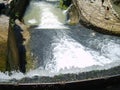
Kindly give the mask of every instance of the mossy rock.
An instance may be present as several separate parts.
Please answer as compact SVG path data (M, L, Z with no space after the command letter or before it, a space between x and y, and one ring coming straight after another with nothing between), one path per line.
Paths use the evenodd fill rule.
M73 0L60 0L60 8L62 9L66 9L71 5L72 1Z

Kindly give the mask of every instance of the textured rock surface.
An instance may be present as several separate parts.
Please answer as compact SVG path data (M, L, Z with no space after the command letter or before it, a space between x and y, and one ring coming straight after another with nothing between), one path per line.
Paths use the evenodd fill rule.
M76 6L79 12L80 18L81 18L80 20L86 24L87 27L88 25L94 27L96 27L101 28L96 30L102 33L111 34L120 35L120 21L116 16L109 0L104 2L104 6L101 6L101 2L99 1L95 1L91 3L90 1L80 0L75 1L73 0L74 5ZM109 10L107 13L106 8L108 6L109 6ZM107 15L107 19L106 17Z
M7 45L8 31L9 21L9 17L4 15L0 15L0 69L1 71L5 71L6 58L7 52Z
M111 0L112 6L118 15L120 19L120 0Z

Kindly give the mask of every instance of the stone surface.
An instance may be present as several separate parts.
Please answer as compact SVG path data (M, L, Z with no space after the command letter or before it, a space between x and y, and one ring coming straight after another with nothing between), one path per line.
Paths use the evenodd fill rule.
M94 26L99 27L103 29L108 31L109 32L117 34L120 34L120 21L117 17L115 12L111 6L111 4L109 0L106 0L103 5L102 7L101 0L97 0L92 2L89 1L91 0L77 0L76 5L77 3L76 7L77 5L80 12L81 15L82 13L82 16L87 20L85 21L93 25ZM108 6L109 7L109 11L106 11L106 7Z
M8 29L9 21L9 17L5 16L6 15L1 15L0 18L0 70L3 71L5 70L6 59L7 47L7 43Z

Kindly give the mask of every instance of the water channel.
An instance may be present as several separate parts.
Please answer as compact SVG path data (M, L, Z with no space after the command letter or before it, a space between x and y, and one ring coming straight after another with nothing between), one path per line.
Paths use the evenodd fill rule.
M28 31L30 31L31 37L30 42L31 54L35 59L36 65L34 70L31 70L25 74L19 72L15 72L10 76L9 77L7 73L5 74L1 72L0 75L0 82L6 82L12 79L13 81L28 77L31 78L35 76L38 78L39 77L54 77L55 75L66 74L79 74L79 73L91 71L96 70L107 70L113 67L119 66L120 64L120 52L119 54L120 48L120 37L107 35L96 32L94 30L86 28L80 24L71 26L72 25L67 24L66 13L65 14L66 11L60 9L58 5L59 4L58 0L35 0L37 1L32 0L27 10L25 16L24 15L25 23L28 25L35 26L37 27L33 27ZM22 81L25 82L25 80ZM38 79L37 82L39 82Z

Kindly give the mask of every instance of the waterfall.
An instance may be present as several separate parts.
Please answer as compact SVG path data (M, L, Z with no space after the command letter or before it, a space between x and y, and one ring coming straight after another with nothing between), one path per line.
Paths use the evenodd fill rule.
M56 8L58 7L54 5L46 2L42 1L38 3L39 2L34 2L34 1L30 3L30 6L29 6L24 18L26 24L29 25L37 26L37 29L55 29L53 28L58 29L65 28L63 29L67 28L66 29L68 28L64 26L65 22L66 16L64 12L59 9L61 8ZM49 1L57 1L55 0L46 0Z
M0 82L11 82L15 80L20 80L24 78L30 82L29 80L35 76L41 78L39 79L35 79L39 81L37 81L38 84L41 79L42 75L46 83L45 77L54 77L55 75L68 74L74 74L78 75L79 73L92 71L95 70L107 70L109 69L120 65L120 52L119 54L120 48L120 38L118 37L100 34L84 27L81 25L72 26L66 25L66 16L63 10L62 10L56 5L56 1L59 1L57 0L32 0L26 11L24 16L25 24L32 26L36 26L34 27L29 30L31 35L30 42L30 48L32 56L34 56L36 63L35 69L33 69L24 74L18 71L12 71L10 77L8 73L9 72L2 73L4 72L0 72ZM71 4L69 8L68 9L73 5ZM22 81L26 82L25 80Z

